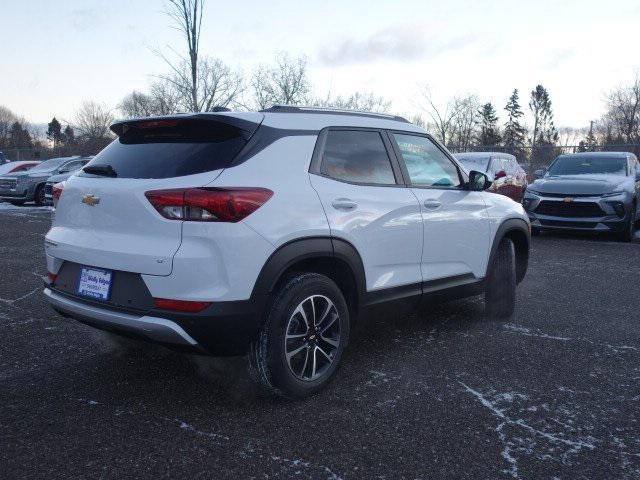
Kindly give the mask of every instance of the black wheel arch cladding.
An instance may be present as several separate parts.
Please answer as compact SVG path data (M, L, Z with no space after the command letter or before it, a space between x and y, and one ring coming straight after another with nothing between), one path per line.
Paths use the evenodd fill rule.
M518 218L512 218L504 221L498 228L494 237L490 252L489 261L487 267L487 271L493 263L498 247L505 237L510 238L514 244L516 256L516 280L518 284L523 280L528 267L530 244L530 233L528 224L525 220Z

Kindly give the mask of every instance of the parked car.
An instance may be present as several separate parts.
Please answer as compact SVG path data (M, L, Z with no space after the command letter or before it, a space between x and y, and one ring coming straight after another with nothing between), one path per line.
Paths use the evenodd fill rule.
M45 204L52 205L53 203L53 186L57 183L63 182L78 171L90 161L94 156L88 156L86 157L81 157L78 162L74 162L68 166L68 170L65 172L50 176L47 180L45 185L44 192Z
M73 157L57 158L44 161L35 166L27 171L15 173L7 176L0 177L0 201L4 200L16 205L21 205L29 201L33 201L38 205L43 205L45 202L45 183L49 177L56 174L65 173L70 170L75 170L80 161L80 157Z
M25 171L30 169L40 163L39 161L14 161L6 163L0 165L0 176Z
M519 165L515 156L509 154L498 152L470 152L466 153L458 153L453 156L468 170L475 170L487 173L489 177L494 180L489 190L509 197L518 202L522 201L523 195L528 183L525 170Z
M121 121L110 127L118 137L63 186L52 227L45 239L48 279L44 294L56 311L95 327L156 342L181 350L213 355L249 354L251 367L264 387L286 397L304 397L318 391L332 378L342 358L353 320L378 306L395 305L394 313L413 307L423 294L454 297L484 294L487 314L498 317L512 316L516 286L528 270L529 222L521 205L501 196L482 191L491 185L484 172L465 172L444 147L420 128L399 117L292 107L274 107L260 112L205 113Z
M615 152L588 152L583 153L559 155L544 173L543 177L530 184L525 194L523 204L531 220L533 234L537 234L542 230L580 230L604 232L617 232L623 241L632 241L635 230L635 223L638 218L638 199L640 195L640 168L636 157L633 153Z

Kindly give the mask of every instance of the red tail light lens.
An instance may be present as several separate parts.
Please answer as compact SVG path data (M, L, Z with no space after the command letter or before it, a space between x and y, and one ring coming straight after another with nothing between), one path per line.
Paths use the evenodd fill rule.
M55 274L51 272L47 272L47 276L51 284L55 282L57 278L57 274Z
M196 313L202 311L211 304L211 302L191 301L178 300L158 298L154 298L154 303L155 307L160 309L191 313Z
M64 188L64 182L60 182L55 184L52 186L52 198L54 206L56 206L63 192Z
M224 222L235 223L247 217L270 199L273 194L271 190L260 188L235 187L231 188L201 188L160 190L146 192L145 195L149 201L163 217L170 219L193 221Z

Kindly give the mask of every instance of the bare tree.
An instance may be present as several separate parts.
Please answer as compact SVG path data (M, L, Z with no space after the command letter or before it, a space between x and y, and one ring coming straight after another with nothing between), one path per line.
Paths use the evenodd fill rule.
M282 104L287 105L307 103L310 90L310 85L307 75L307 60L305 56L292 59L287 54L279 54L276 58L276 63L272 66L262 65L256 69L251 80L251 85L254 97L253 102L260 109L266 108L274 104Z
M474 95L467 95L466 97L454 97L452 111L456 112L453 118L453 122L450 144L460 151L464 152L470 149L476 136L476 132L478 123L478 111L480 107L480 100Z
M210 111L215 107L226 107L234 103L239 97L243 90L243 80L240 74L233 71L220 60L206 57L199 61L197 69L197 82L194 90L190 81L190 68L188 63L184 61L179 65L172 68L172 73L160 77L178 93L181 105L187 110L196 112L203 111Z
M634 143L640 141L640 76L636 76L632 84L628 86L618 88L609 93L606 98L607 111L604 118L611 128L610 136L614 137L618 137L619 141L626 143Z
M0 105L0 147L7 145L10 135L12 125L18 120L17 115L8 108Z
M422 108L427 114L432 121L432 125L438 139L444 144L448 144L453 132L456 118L460 104L454 100L449 100L443 105L438 105L434 99L430 89L424 86L422 93L423 104Z
M113 114L105 105L90 101L86 101L82 103L75 116L74 127L77 132L84 137L88 139L101 139L110 137L111 135L109 127L114 120Z
M374 95L372 92L356 92L346 97L340 96L332 97L330 93L324 98L315 99L312 103L316 106L344 109L346 110L365 111L384 113L390 112L391 106L391 102L383 97Z
M173 20L175 28L183 35L187 45L187 54L181 54L172 49L178 58L173 61L160 52L156 53L169 65L170 73L159 77L178 93L181 106L184 110L196 112L209 111L216 107L225 107L235 102L243 90L243 81L241 75L233 71L220 60L200 55L199 49L204 5L205 0L167 0L167 7L166 12Z
M202 18L204 4L204 0L168 0L166 13L174 20L176 28L183 34L187 42L188 60L188 70L187 77L182 77L185 70L179 63L176 67L176 64L171 62L163 56L167 63L176 74L180 76L182 80L188 80L183 87L188 87L191 99L191 106L192 111L199 111L197 107L199 103L198 98L198 60ZM184 56L180 56L183 64L186 60Z
M159 81L151 85L149 93L145 93L134 91L126 96L119 105L119 109L125 117L130 118L173 114L179 111L180 96L171 83Z

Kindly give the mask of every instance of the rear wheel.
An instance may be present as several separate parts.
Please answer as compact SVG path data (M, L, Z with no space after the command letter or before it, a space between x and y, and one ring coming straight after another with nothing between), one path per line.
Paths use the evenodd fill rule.
M337 370L349 337L349 312L342 293L332 280L322 275L311 273L303 273L289 277L272 297L265 321L256 340L250 347L250 366L254 378L272 394L292 398L302 398L314 394L326 386Z
M511 239L505 238L500 242L492 263L489 267L487 278L487 283L485 293L485 311L489 316L497 318L510 318L513 314L515 307L516 281L516 267L515 250L514 245Z
M38 206L42 206L46 202L44 185L39 185L36 189L34 197L35 204Z

